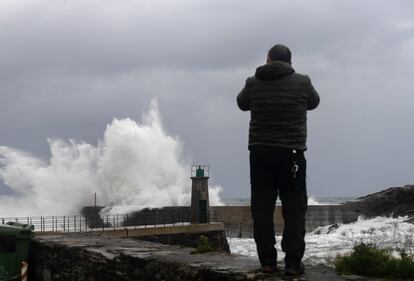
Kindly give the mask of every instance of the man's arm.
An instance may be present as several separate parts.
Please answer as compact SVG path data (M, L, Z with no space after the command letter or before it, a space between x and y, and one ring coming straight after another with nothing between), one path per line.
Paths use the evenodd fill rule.
M308 86L309 90L308 103L307 109L310 110L314 109L318 106L320 102L320 98L318 93L314 88L309 77L308 78Z
M237 103L239 107L242 111L246 111L250 110L250 99L248 95L248 91L251 86L249 82L249 78L248 80L247 78L245 87L241 90L237 97Z

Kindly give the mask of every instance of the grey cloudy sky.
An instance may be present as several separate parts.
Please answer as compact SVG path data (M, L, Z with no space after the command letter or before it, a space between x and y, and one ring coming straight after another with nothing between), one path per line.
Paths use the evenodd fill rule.
M249 197L249 188L247 138L249 115L238 110L235 99L246 78L254 73L255 68L264 62L267 50L275 43L285 43L293 51L293 65L297 71L309 75L321 97L320 107L309 115L308 188L310 194L318 196L358 196L390 186L414 183L412 143L414 139L414 101L413 88L414 66L414 1L238 1L234 0L178 1L41 0L35 1L1 0L0 7L0 144L24 150L45 159L49 156L47 137L82 140L94 144L102 137L105 127L114 117L139 119L155 96L158 100L164 124L170 134L181 136L185 157L211 166L212 181L223 186L223 197Z

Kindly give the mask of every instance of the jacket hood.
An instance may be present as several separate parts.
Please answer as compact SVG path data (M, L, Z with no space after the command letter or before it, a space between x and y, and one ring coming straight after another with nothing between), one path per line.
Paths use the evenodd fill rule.
M275 61L271 63L261 66L256 69L255 77L260 80L265 81L275 80L276 79L285 76L294 72L296 72L295 71L292 66L288 63L280 61Z

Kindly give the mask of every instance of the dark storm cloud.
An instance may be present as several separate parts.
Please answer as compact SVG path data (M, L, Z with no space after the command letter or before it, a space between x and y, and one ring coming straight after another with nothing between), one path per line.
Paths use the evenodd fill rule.
M215 182L224 185L224 197L249 196L247 140L248 114L239 112L235 104L235 96L257 65L264 62L267 49L274 43L283 42L293 50L293 63L297 71L309 74L322 97L321 107L309 115L309 193L319 195L360 195L383 187L414 182L409 165L413 155L408 149L414 134L411 128L413 98L411 78L414 74L414 17L412 13L414 5L411 1L322 1L265 1L244 3L234 1L1 1L0 6L0 95L0 144L25 149L44 157L48 155L46 137L55 137L81 139L93 143L102 136L105 126L114 117L139 117L148 106L151 98L158 97L167 131L181 136L188 158L211 164Z

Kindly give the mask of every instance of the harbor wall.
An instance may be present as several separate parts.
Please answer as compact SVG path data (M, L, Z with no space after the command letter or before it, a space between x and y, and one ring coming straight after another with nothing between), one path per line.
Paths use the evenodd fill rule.
M225 227L227 237L253 238L253 224L251 215L250 206L210 206L210 222L222 222ZM306 231L310 232L321 226L329 225L339 223L349 223L357 220L360 214L358 209L352 206L342 205L312 205L308 207L306 215ZM166 207L158 209L146 209L129 215L128 220L125 224L132 223L129 225L159 224L165 224L185 222L191 221L190 207ZM274 216L275 234L280 235L283 231L283 223L282 210L280 206L275 206Z
M223 222L226 228L226 237L253 238L253 224L251 215L250 206L213 206L211 208L213 213L217 216L219 220ZM310 232L321 226L329 225L339 223L349 223L357 220L358 218L359 212L353 208L341 205L313 205L308 207L306 214L306 231ZM283 231L283 224L282 209L280 206L276 206L274 213L274 218L275 234L280 235Z

